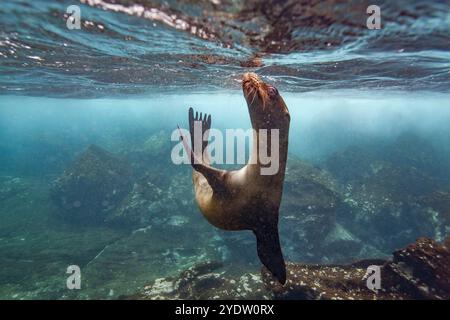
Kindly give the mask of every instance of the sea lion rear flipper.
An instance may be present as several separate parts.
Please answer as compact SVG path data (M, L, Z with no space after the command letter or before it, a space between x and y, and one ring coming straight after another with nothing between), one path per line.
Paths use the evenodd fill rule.
M257 240L257 249L258 255L260 259L263 264L273 275L282 285L286 282L286 270L285 263L281 249L279 238L278 228L276 223L268 223L253 230Z

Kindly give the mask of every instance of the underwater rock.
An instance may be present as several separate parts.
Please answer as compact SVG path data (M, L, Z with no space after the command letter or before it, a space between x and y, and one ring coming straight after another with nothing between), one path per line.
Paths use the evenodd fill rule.
M427 140L410 133L403 133L394 142L375 145L353 146L331 156L326 162L326 167L337 179L343 187L339 191L340 196L348 207L337 213L336 218L339 223L364 242L384 252L389 252L405 245L417 238L423 236L439 239L447 232L450 225L448 217L449 189L449 184L445 177L442 157Z
M388 252L405 245L414 239L424 236L441 239L442 234L445 234L446 226L440 218L438 213L430 208L422 206L412 201L408 202L407 200L396 202L389 199L378 201L360 196L355 194L347 199L350 209L340 215L341 222L345 227L366 243L371 245L384 252Z
M170 159L171 146L170 135L163 130L152 135L142 144L132 147L128 150L122 150L120 154L126 161L106 152L98 147L92 146L55 182L52 193L52 197L64 213L70 210L77 211L71 203L75 202L78 206L82 201L77 199L87 196L82 192L88 193L90 197L83 204L85 215L100 215L98 222L103 222L111 226L130 229L141 228L151 225L158 226L168 224L180 226L189 220L187 216L199 216L194 201L190 168L175 166ZM115 190L114 202L107 198L103 205L107 203L106 207L99 207L96 199L104 199ZM115 171L124 173L123 185L119 176L107 176ZM80 186L78 175L87 180L88 186ZM109 163L101 168L103 162Z
M395 299L450 299L450 247L450 237L447 237L443 244L439 244L432 239L422 238L403 249L394 252L392 261L374 260L365 260L346 265L311 265L287 263L287 282L283 287L277 282L266 268L262 268L262 276L266 288L272 291L275 299L300 299L349 300L372 299L386 300ZM381 289L375 292L368 289L365 278L367 269L369 265L379 265L381 272Z
M157 279L150 285L145 286L141 292L135 295L121 298L128 299L163 300L186 299L184 300L200 299L204 300L219 299L271 299L271 293L264 288L260 275L251 273L246 273L241 276L232 276L222 269L222 264L217 262L207 261L196 265L182 272L179 276Z
M334 227L324 238L320 248L316 255L316 259L320 257L320 263L332 264L341 263L348 263L349 261L353 261L361 259L374 258L388 258L387 254L365 241L363 241L348 230L338 223L335 223Z
M173 143L170 139L170 132L164 131L163 130L151 135L142 145L140 145L133 147L129 150L124 150L123 155L127 158L131 165L137 180L144 176L154 184L161 188L169 187L169 186L173 180L173 175L182 172L189 176L190 168L188 167L182 167L174 165L171 160L171 152Z
M126 230L120 238L111 242L90 256L89 262L84 265L84 279L85 288L97 288L107 293L110 288L114 289L122 294L132 294L137 291L129 288L141 287L160 278L172 277L195 265L204 263L206 261L222 261L221 253L218 249L221 244L214 240L214 230L205 223L200 225L189 221L180 226L167 223L154 223L144 228L140 228L132 231Z
M109 213L105 220L108 224L134 228L146 227L151 224L156 225L161 225L165 223L174 224L182 224L188 214L195 212L196 208L194 201L190 167L177 166L172 163L170 157L172 145L169 132L160 131L153 134L143 143L121 152L122 156L126 158L132 167L134 183L131 192L125 196L117 207Z
M448 164L448 159L442 150L438 150L430 141L413 132L407 131L400 134L394 142L384 147L384 157L390 162L399 167L414 168L421 172L433 177L445 177L450 178L450 167Z
M129 194L125 196L117 208L109 213L105 220L108 224L125 227L138 228L150 225L155 225L155 226L168 224L173 225L181 225L188 222L190 217L200 216L196 211L196 207L194 203L193 192L191 185L190 176L185 174L170 175L170 181L168 186L157 186L153 181L153 176L149 175L145 176L134 183L133 187Z
M448 229L447 228L446 233L450 233L450 193L443 191L440 190L433 192L419 198L417 202L423 206L431 208L436 211Z
M139 182L135 182L131 191L122 201L118 207L106 217L105 222L112 224L125 226L124 225L135 227L141 227L149 225L152 219L160 213L164 212L164 203L162 203L161 198L163 191L149 181L141 181Z
M0 200L2 200L10 198L15 196L20 193L23 193L28 187L26 182L22 179L18 177L4 176L0 176Z
M54 181L51 191L51 197L65 219L72 221L88 223L97 223L102 222L110 211L114 210L119 203L128 193L131 189L132 185L132 172L128 163L105 150L95 145L89 146L61 176Z
M391 279L392 283L397 283L413 297L419 299L450 299L450 237L449 235L441 245L432 239L424 238L420 238L414 243L401 250L394 252L392 262L386 264L383 268L383 272L392 274Z
M305 237L309 239L309 242L321 241L323 235L328 233L333 227L335 220L335 211L340 201L338 195L333 189L332 178L327 176L325 172L313 167L309 164L292 157L288 161L288 167L285 180L283 199L281 206L282 218L290 222L287 224L291 226L295 229L298 229L301 223L301 228L305 233ZM315 239L318 234L319 239Z
M286 284L282 286L277 282L268 274L266 269L261 270L265 287L273 291L275 299L310 300L372 300L377 298L377 295L366 287L363 278L366 273L367 266L372 264L372 261L368 264L359 266L345 265L341 266L337 265L305 265L301 264L287 263L287 272L288 276ZM392 299L404 299L408 297L400 293L392 294Z
M284 192L280 210L281 214L280 228L283 242L286 243L286 253L291 259L312 262L321 262L325 255L322 250L325 245L330 245L329 243L325 244L325 239L329 233L333 231L336 227L336 213L338 208L343 205L339 197L335 180L325 171L317 168L297 158L291 156L288 161L284 187ZM350 242L354 242L353 239L346 239Z

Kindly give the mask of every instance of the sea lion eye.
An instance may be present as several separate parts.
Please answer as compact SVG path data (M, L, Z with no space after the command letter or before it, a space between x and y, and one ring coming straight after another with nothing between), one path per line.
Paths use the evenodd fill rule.
M271 98L276 97L278 95L278 91L275 87L271 86L268 86L268 93Z

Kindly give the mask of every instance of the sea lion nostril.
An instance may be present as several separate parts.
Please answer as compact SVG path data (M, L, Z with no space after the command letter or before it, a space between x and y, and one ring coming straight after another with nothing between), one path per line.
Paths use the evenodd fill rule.
M279 94L277 89L276 88L272 86L268 86L267 91L270 97L272 97L272 98L277 96Z

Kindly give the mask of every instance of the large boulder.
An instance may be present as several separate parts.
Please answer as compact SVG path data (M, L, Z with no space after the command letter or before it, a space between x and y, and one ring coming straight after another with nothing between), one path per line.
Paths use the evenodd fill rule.
M164 223L179 223L196 210L191 179L191 168L187 166L176 166L171 161L171 150L173 143L170 139L170 134L165 131L160 131L153 134L141 144L122 150L121 154L129 161L133 170L134 180L132 189L114 210L109 213L106 222L112 225L136 228L144 227L152 224L156 225Z
M421 236L442 239L442 235L447 232L449 225L447 205L449 189L449 182L446 176L441 154L426 140L410 133L403 133L394 142L350 147L331 156L326 162L325 166L337 179L342 186L339 192L343 201L348 207L344 210L340 210L337 216L337 221L363 241L368 244L384 252L389 252L403 246Z
M58 178L54 182L51 191L51 197L59 209L62 216L69 221L81 222L89 224L103 222L108 213L116 209L124 197L128 194L132 187L132 173L130 165L124 160L97 146L91 145L82 153L77 158L71 166Z
M345 210L346 205L341 201L338 184L334 178L327 172L295 157L289 157L285 181L283 198L280 210L280 228L286 256L293 260L315 263L328 263L344 260L348 261L357 257L362 248L362 243L342 226L336 223L336 216L339 211ZM337 254L336 247L346 248L343 254Z
M186 174L176 174L170 176L170 184L167 186L160 186L153 182L153 176L149 175L143 177L135 182L132 189L115 209L109 213L105 221L110 224L138 228L147 226L151 224L156 225L165 223L172 224L182 223L190 217L201 216L196 211L196 207L194 200L193 189L191 185L190 176Z
M409 245L405 248L395 251L393 255L393 261L385 264L382 271L387 275L388 283L393 285L398 283L401 288L409 293L413 297L419 299L450 299L450 237L447 237L442 244L427 238L420 238L414 243Z
M416 299L450 299L450 236L442 244L438 243L431 239L422 238L402 249L394 252L392 261L374 260L365 260L345 265L310 265L291 263L287 263L287 281L284 286L280 285L266 268L262 268L262 276L266 289L271 291L276 299L339 300L372 300L377 299L381 300ZM372 265L380 266L381 289L373 291L367 287L367 268Z
M149 181L134 182L132 190L128 193L117 207L116 209L109 213L105 220L109 224L121 226L140 227L148 226L153 218L161 215L164 211L164 202L160 200L163 195L163 190L162 190Z

